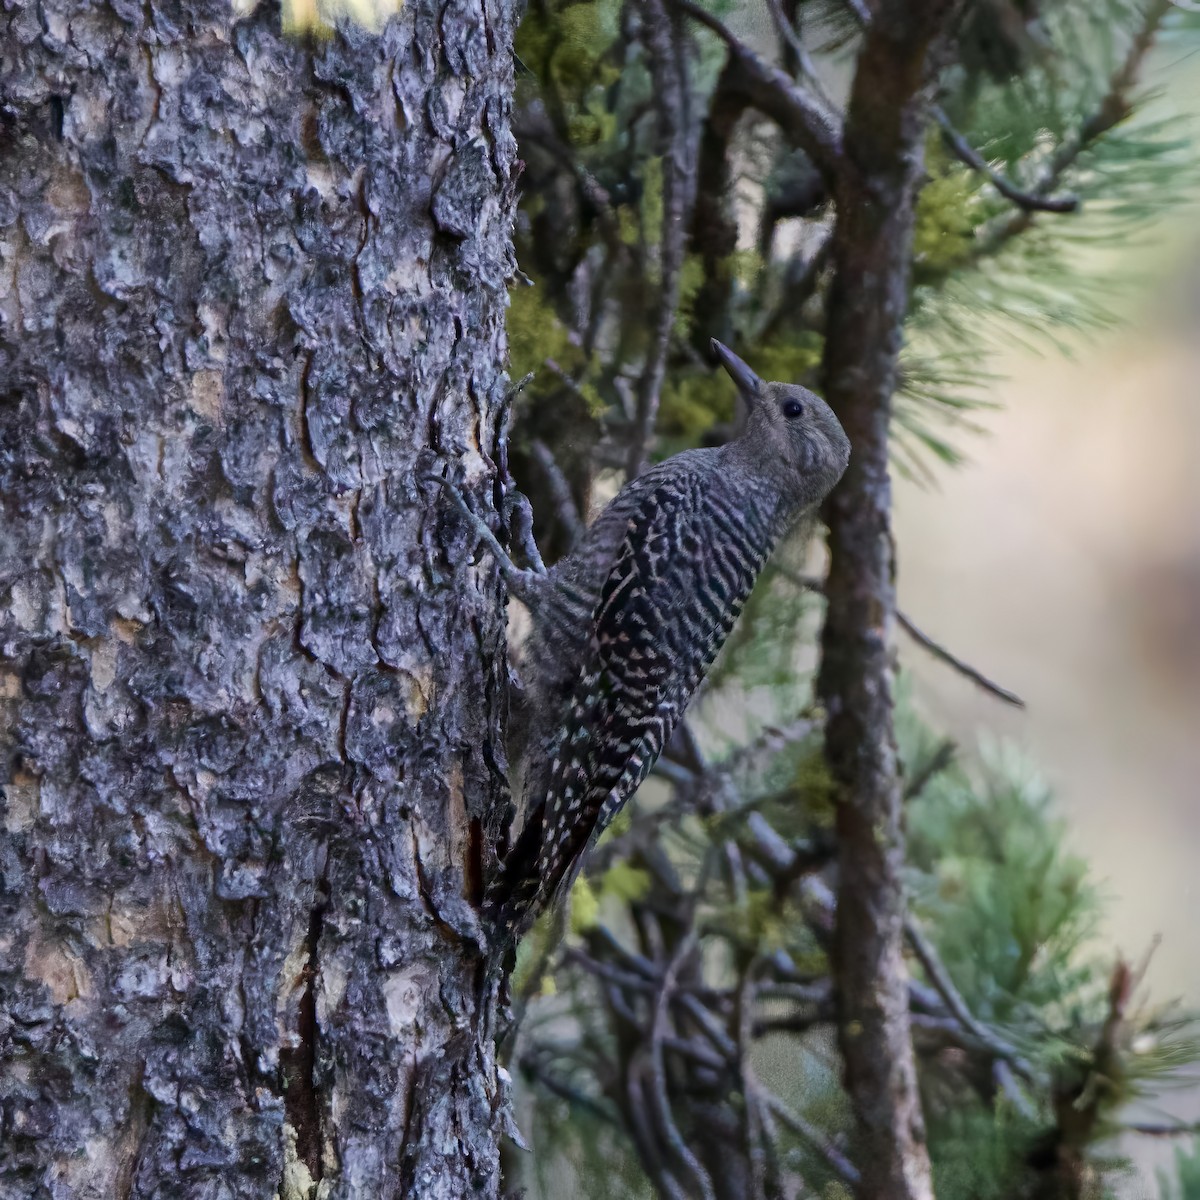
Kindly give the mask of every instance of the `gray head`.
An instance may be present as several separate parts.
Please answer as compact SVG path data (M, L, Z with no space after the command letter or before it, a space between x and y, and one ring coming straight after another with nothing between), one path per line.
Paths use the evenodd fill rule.
M713 351L734 381L749 413L743 443L753 453L757 470L769 471L797 507L807 507L820 501L837 483L849 462L850 442L835 415L824 399L798 384L762 381L744 361L716 339L712 340Z

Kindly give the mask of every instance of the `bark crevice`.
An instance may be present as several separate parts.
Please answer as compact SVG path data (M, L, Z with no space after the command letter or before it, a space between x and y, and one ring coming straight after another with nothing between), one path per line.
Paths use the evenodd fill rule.
M280 1051L280 1067L286 1119L294 1132L296 1157L306 1166L313 1180L319 1182L323 1177L323 1141L320 1092L317 1077L318 1032L315 986L319 976L319 950L325 911L328 901L328 879L322 878L309 914L309 925L304 945L307 958L302 971L302 989L298 1004L294 1046Z

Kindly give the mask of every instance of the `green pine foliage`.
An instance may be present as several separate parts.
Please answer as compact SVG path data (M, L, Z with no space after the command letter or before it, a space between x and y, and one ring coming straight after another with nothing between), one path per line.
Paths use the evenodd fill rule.
M1145 21L1146 3L1118 0L1098 6L1087 0L1063 0L1040 7L1035 40L1025 48L1029 58L1019 78L968 77L944 104L957 129L1012 183L1030 193L1079 198L1079 212L1060 215L1015 211L982 176L931 146L927 158L931 176L920 203L905 365L947 358L965 366L931 382L924 371L908 371L922 386L904 387L897 411L900 466L921 474L920 451L954 463L959 440L946 437L945 429L963 428L962 413L978 406L991 380L983 367L990 353L1014 342L1069 350L1069 335L1095 333L1114 325L1121 295L1137 280L1116 256L1096 253L1143 236L1164 212L1192 201L1200 176L1187 116L1167 110L1131 83L1113 90ZM1176 55L1200 48L1200 22L1180 12L1166 18L1164 39Z
M1169 1172L1161 1170L1157 1173L1161 1200L1200 1200L1200 1140L1194 1146L1177 1148L1175 1155L1174 1170Z
M909 806L911 904L973 1016L1017 1053L1022 1074L1009 1092L979 1079L979 1064L952 1050L922 1053L923 1096L939 1200L1004 1200L1037 1194L1036 1152L1054 1125L1055 1088L1107 1089L1097 1137L1113 1132L1118 1112L1164 1075L1197 1058L1194 1024L1186 1016L1139 1007L1101 1081L1093 1079L1095 1046L1107 1012L1110 963L1099 951L1103 900L1082 859L1069 849L1069 836L1044 782L1011 748L994 746L937 772ZM597 980L571 965L571 946L589 946L599 928L627 931L646 892L647 877L626 858L652 828L682 878L695 879L718 847L743 833L751 813L764 817L792 845L828 834L831 792L815 736L792 740L748 771L735 767L729 779L736 805L704 821L640 799L589 871L586 923L577 922L533 1005L534 1042L557 1089L532 1089L539 1165L550 1180L561 1178L552 1160L599 1152L613 1162L612 1131L621 1111L605 1092L622 1036L597 1003ZM717 886L707 891L704 925L715 944L704 979L714 988L728 982L730 964L746 954L782 956L798 977L820 978L828 964L796 898L779 896L771 886L752 886L738 897ZM756 1072L811 1125L834 1133L846 1125L845 1103L831 1061L828 1025L793 1034L768 1033L755 1048ZM940 743L907 705L901 720L901 751L917 775ZM836 1188L820 1158L802 1138L780 1143L803 1177ZM601 1172L592 1189L590 1169L579 1168L580 1196L611 1196L612 1172ZM790 1003L763 1001L762 1019L786 1027ZM572 1090L584 1124L572 1126L566 1090ZM1109 1175L1125 1169L1123 1159L1110 1157ZM1181 1187L1193 1168L1181 1159Z
M1103 968L1086 954L1101 911L1100 899L1087 877L1086 863L1067 849L1066 830L1054 814L1052 796L1046 784L1007 747L985 750L974 777L958 764L937 775L909 811L910 885L914 910L935 933L939 953L974 1015L998 1027L1027 1054L1038 1054L1048 1067L1058 1066L1068 1051L1046 1035L1052 1027L1094 1020L1103 1010Z

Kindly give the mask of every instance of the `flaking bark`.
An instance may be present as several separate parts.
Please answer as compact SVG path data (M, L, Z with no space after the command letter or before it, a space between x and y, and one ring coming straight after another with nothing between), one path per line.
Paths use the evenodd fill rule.
M503 323L516 163L509 127L512 18L507 0L409 0L380 36L352 28L305 44L284 39L271 6L238 20L222 2L56 0L6 9L0 79L0 1197L495 1197L499 1187L494 1060L474 903L507 801L502 746L503 597L490 559L467 566L470 537L420 475L446 471L478 497L495 483L505 386Z

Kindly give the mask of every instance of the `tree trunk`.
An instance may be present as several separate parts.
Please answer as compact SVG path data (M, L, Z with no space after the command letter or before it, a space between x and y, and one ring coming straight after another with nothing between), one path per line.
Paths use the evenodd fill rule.
M0 1093L0 1197L494 1197L499 1189L495 1070L474 901L508 802L503 777L504 598L490 557L466 566L472 540L422 474L445 472L492 496L503 433L506 286L516 163L510 124L512 18L507 0L408 0L380 36L356 28L301 43L281 38L277 11L236 16L206 0L63 0L8 9L0 71Z
M888 434L908 288L915 205L923 164L923 143L938 44L956 9L953 0L922 4L897 0L875 6L856 68L844 130L844 163L836 184L837 219L833 235L834 284L830 295L824 368L827 397L852 441L848 472L825 506L831 555L818 691L827 712L826 757L841 790L837 813L839 874L834 956L840 1046L858 1133L855 1160L861 1170L861 1200L933 1200L932 1182L909 1028L907 977L903 956L903 834L900 777L893 732L892 668L889 643L894 614Z

